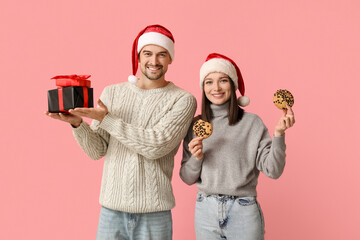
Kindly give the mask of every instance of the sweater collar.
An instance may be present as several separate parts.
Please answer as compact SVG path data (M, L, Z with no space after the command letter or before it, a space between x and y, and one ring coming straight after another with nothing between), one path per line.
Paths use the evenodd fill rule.
M138 88L135 84L128 83L129 87L134 91L143 94L148 94L159 93L166 92L173 88L174 88L175 85L171 82L169 82L165 87L152 89L149 90L145 89Z
M226 102L226 103L219 105L211 104L210 107L212 111L214 117L226 116L228 115L229 101Z

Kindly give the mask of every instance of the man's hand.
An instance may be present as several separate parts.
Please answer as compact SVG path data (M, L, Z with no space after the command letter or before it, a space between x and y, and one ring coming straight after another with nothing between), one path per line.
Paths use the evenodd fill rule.
M97 104L98 102L98 107L94 108L79 108L71 109L70 108L69 113L75 115L79 117L85 117L97 120L100 122L102 121L108 112L108 109L100 99L98 99Z
M274 135L277 136L283 136L286 130L294 125L295 121L294 113L290 106L289 107L288 105L286 110L283 110L283 114L277 125L275 126L275 130Z
M47 111L46 110L45 114L50 117L54 119L60 120L65 122L69 123L75 127L79 127L82 121L82 118L79 116L74 115L72 114L54 113L50 113Z
M203 137L199 137L192 139L192 140L188 145L190 151L194 157L198 160L202 160L203 158L203 153L202 148L203 150L203 145L202 143Z

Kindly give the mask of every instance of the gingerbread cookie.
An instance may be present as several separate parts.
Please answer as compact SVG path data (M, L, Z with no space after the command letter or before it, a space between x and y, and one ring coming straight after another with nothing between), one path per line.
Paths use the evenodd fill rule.
M286 105L290 106L291 108L294 104L294 98L292 94L288 91L284 89L285 90L280 89L275 93L273 98L273 102L277 108L278 107L280 109L285 110L287 109Z
M193 130L196 137L203 137L204 139L210 137L211 133L212 135L213 128L211 123L203 121L204 120L200 119L196 121L193 126Z

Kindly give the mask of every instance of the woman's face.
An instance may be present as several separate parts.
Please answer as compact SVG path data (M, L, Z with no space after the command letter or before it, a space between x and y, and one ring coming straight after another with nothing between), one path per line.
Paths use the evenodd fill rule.
M229 100L231 95L231 87L230 83L231 79L226 74L219 72L214 72L207 75L204 80L204 84L203 88L206 96L211 103L217 105L219 105L223 104Z

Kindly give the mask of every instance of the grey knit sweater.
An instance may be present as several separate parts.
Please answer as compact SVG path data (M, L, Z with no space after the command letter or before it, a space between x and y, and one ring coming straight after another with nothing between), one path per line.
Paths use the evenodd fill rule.
M191 94L177 87L171 81L166 87L149 90L143 90L127 82L106 87L100 98L108 108L109 112L100 124L95 119L90 126L84 122L77 128L73 128L73 133L80 146L89 157L95 160L105 157L100 196L100 205L115 210L134 213L142 213L169 210L176 206L171 185L171 181L175 155L182 140L185 136L195 112L196 108L196 100Z
M183 157L181 165L180 174L181 179L186 183L190 185L195 183L201 192L206 195L219 194L244 197L257 195L256 188L258 182L259 170L269 177L276 179L282 174L285 164L285 136L275 137L271 140L267 129L260 118L257 115L245 112L242 118L237 124L230 126L228 123L227 113L228 103L221 105L211 105L214 117L211 123L213 124L213 134L208 138L203 140L203 150L204 156L203 160L197 160L189 151L188 144L194 137L191 127L184 141L183 152Z

